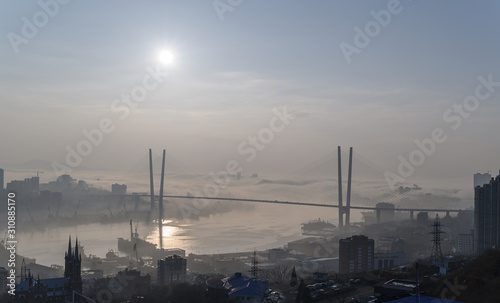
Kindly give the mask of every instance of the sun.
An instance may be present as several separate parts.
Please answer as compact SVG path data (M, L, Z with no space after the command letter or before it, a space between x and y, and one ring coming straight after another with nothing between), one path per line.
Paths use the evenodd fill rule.
M159 56L159 60L162 64L169 65L173 63L174 59L174 57L171 51L167 50L164 50L160 52Z

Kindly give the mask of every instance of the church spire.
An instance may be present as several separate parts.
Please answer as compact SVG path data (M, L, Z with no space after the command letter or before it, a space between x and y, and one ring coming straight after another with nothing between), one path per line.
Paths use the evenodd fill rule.
M75 248L75 252L74 257L76 259L78 259L78 238L76 238Z
M71 247L71 234L69 237L68 252L69 253L67 253L70 258L72 254Z

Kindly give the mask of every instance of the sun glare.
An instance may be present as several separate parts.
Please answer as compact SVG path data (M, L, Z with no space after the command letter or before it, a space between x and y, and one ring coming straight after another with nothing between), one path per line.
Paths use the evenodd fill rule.
M171 52L167 50L162 50L159 55L159 59L162 64L169 65L173 63L174 58L172 52Z

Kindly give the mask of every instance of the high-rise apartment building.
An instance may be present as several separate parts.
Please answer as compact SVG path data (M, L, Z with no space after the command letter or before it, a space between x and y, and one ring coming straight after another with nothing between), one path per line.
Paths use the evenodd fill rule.
M500 248L500 174L495 179L491 179L489 183L482 185L475 186L474 203L474 233L475 249L477 253L481 253L488 249L495 248Z
M0 168L0 190L3 190L4 188L4 170Z
M456 238L456 252L459 254L466 255L473 254L474 252L474 233L472 230L470 233L466 234L458 234Z
M485 184L489 183L491 179L491 174L487 173L478 173L474 174L474 188L477 186L482 186Z
M374 270L374 239L369 239L363 235L356 235L348 238L339 240L339 272L342 274L365 272L370 272Z

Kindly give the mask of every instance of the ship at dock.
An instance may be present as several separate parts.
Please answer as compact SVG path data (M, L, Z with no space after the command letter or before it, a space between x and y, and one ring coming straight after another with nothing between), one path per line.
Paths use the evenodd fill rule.
M169 249L159 248L154 244L140 238L137 230L137 226L135 227L135 231L133 231L132 220L130 220L130 240L125 239L120 237L118 239L118 250L127 254L133 257L139 258L148 257L157 260L162 259L168 256L179 255L177 256L185 257L185 250L178 248L173 248Z
M327 236L333 234L336 230L337 232L337 227L333 224L318 218L317 220L312 220L307 223L302 223L302 235L323 236Z

